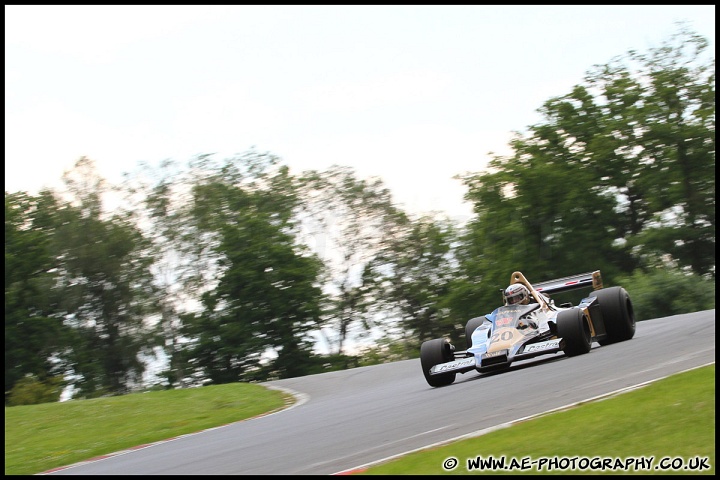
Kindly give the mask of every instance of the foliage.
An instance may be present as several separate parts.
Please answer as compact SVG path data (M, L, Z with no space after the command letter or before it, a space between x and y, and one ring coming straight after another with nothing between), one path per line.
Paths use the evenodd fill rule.
M205 379L215 384L246 380L264 379L270 374L283 378L303 374L311 363L312 345L306 333L319 321L321 292L316 284L322 265L305 247L296 243L294 235L295 227L292 212L297 202L293 180L286 167L274 169L277 159L273 156L252 155L232 160L215 169L207 160L202 169L208 173L192 186L192 220L200 238L207 237L213 255L217 260L217 285L202 296L202 309L197 315L185 317L182 333L189 340L185 348L186 370L193 368ZM269 367L263 363L269 349L272 353Z
M419 350L418 341L409 336L399 339L388 335L377 340L374 345L362 348L357 356L358 366L366 366L387 363L415 358L419 357Z
M51 290L57 278L56 264L52 248L57 207L54 198L47 191L35 197L19 192L5 195L5 396L7 404L9 393L15 384L29 375L42 379L49 378L60 373L61 366L50 360L61 351L64 345L66 330L61 321L54 317L58 300Z
M370 277L368 267L409 222L406 215L394 205L389 191L380 179L358 179L351 168L334 166L324 172L312 171L304 172L300 179L300 190L303 200L298 206L297 214L302 220L308 242L319 246L319 254L326 267L323 290L326 295L322 319L318 326L327 344L333 347L334 353L343 354L345 343L356 327L363 333L378 327L382 320L373 307L376 303L378 293L377 286ZM333 331L329 336L325 330Z
M426 216L411 221L384 245L377 256L368 264L364 273L367 278L366 283L373 286L375 309L396 312L398 319L394 325L399 330L398 341L418 349L423 341L442 336L453 328L447 310L442 308L441 300L448 295L450 282L456 273L452 247L457 238L457 230L447 219L436 219Z
M582 184L591 185L590 192L611 200L613 216L598 225L612 225L614 240L626 242L615 262L625 272L632 271L644 256L657 257L668 254L682 267L689 267L698 274L714 273L715 137L715 84L714 59L706 63L701 62L709 42L682 28L659 48L651 49L646 55L633 52L596 67L587 74L586 84L575 87L572 93L546 102L541 111L548 119L547 124L534 127L535 140L542 142L559 158L582 169L587 175Z
M17 381L10 392L7 404L8 406L29 405L59 401L65 383L62 377L58 376L49 378L43 382L35 376L30 374Z
M151 276L147 268L152 259L144 253L144 243L130 216L119 211L106 219L102 207L104 190L103 181L95 172L93 162L82 157L64 177L68 190L63 195L47 190L35 198L22 194L6 195L6 393L21 375L34 374L43 382L50 382L52 377L59 376L74 383L79 394L90 396L108 393L126 393L139 385L144 367L138 356L150 347L145 318L152 297Z
M150 269L153 259L148 243L130 213L118 208L111 214L105 214L103 204L107 191L104 180L97 173L93 161L82 157L72 170L65 173L64 180L67 190L61 194L68 200L59 201L58 222L54 237L54 253L59 274L56 289L61 300L57 315L70 329L73 335L61 357L67 364L66 375L72 375L77 395L87 397L111 394L124 394L141 387L145 366L141 356L152 356L155 340L153 326L146 321L154 311L152 275Z
M629 276L619 277L614 281L626 288L631 297L637 321L642 320L665 317L690 312L715 309L715 278L704 277L667 268L657 268L644 272L639 269Z
M145 164L133 175L128 175L123 186L126 202L142 215L143 232L151 243L155 260L152 266L158 315L158 334L162 340L162 353L168 360L167 368L158 374L160 384L169 388L189 386L204 381L191 369L186 373L186 366L191 361L185 351L188 339L183 336L184 320L192 321L199 308L202 295L216 288L219 254L213 251L214 239L211 234L200 230L194 211L192 194L194 186L201 182L218 167L210 164L211 155L201 155L190 160L186 168L171 160L162 161L157 168ZM255 152L250 152L245 156L252 156Z

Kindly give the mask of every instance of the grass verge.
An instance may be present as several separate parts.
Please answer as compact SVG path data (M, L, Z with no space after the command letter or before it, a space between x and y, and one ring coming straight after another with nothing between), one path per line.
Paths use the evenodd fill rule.
M540 417L477 437L413 453L363 470L359 474L406 475L466 474L655 474L715 474L715 364L656 381L640 389L611 398ZM5 475L35 474L115 452L243 420L280 409L295 401L285 393L254 384L238 383L191 389L149 392L114 397L5 408ZM569 469L468 469L468 463L479 457L511 460L565 458L611 459L652 458L656 467L662 458L679 459L685 466L693 459L706 458L710 468L705 470ZM444 462L451 457L458 459L458 465L450 470L443 469Z
M568 410L539 417L476 437L413 453L357 472L366 475L446 475L489 474L498 475L657 474L715 474L715 364L668 377L625 394L577 406ZM498 462L505 458L505 468L488 465L490 457ZM579 468L581 459L587 459L587 468L572 469L572 458ZM673 463L681 469L662 469L663 465L672 467ZM516 460L515 468L508 468L512 459ZM639 459L647 461L644 465L639 463ZM557 459L557 463L551 464L551 459ZM710 468L697 468L707 464ZM478 462L478 456L485 465Z
M35 474L115 452L243 420L274 411L294 402L290 395L255 384L235 383L197 388L139 393L121 396L5 408L5 475L18 475Z

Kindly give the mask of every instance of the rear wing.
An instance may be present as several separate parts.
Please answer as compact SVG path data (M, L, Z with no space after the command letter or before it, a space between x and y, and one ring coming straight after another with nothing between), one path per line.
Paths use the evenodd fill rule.
M520 283L527 287L536 302L542 304L546 303L542 298L544 294L548 295L552 293L556 293L586 287L591 287L595 290L603 288L600 270L596 271L564 277L548 281L538 283L533 285L526 279L522 273L518 271L514 272L511 276L510 284ZM505 302L504 291L500 290L503 292L503 302Z
M603 285L600 270L584 273L533 284L534 289L538 292L546 294L556 293L586 287L591 287L595 290L602 289Z

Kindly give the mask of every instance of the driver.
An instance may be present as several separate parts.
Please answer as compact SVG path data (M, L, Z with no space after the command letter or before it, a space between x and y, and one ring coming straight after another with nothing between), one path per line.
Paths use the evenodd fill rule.
M518 283L508 286L504 292L505 305L514 305L518 304L527 305L529 302L530 294L527 288L523 284Z
M505 289L504 293L505 301L505 305L527 305L530 301L530 291L522 284L517 283L511 285ZM538 329L538 325L535 320L537 313L533 312L529 316L519 320L516 329L521 330L531 327L534 329Z

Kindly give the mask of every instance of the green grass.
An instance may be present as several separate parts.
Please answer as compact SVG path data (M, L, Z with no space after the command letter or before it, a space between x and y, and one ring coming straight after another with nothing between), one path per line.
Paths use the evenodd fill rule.
M677 457L687 460L707 456L711 468L700 473L715 474L715 364L664 379L628 393L537 418L477 437L417 452L367 469L361 474L459 474L478 473L537 474L537 469L483 472L467 470L467 459L494 457L538 460L543 457L590 457L621 458L654 456L657 463L662 457ZM280 409L294 401L286 394L254 384L239 383L181 390L160 391L97 399L5 408L5 475L35 474L99 456L242 420ZM555 471L549 474L698 473L693 471ZM450 457L458 458L459 466L451 471L444 471L441 464Z
M5 408L5 475L35 474L99 456L246 419L283 408L295 401L289 395L254 384L236 383L196 388L131 394L122 396Z
M510 474L658 474L715 474L715 364L669 377L628 393L578 406L568 410L539 417L476 437L413 453L369 468L359 474L372 475ZM674 470L661 471L652 469L607 470L540 470L536 468L486 471L468 468L468 459L475 460L479 457L520 461L528 456L530 461L543 461L547 467L549 458L590 458L603 457L610 460L644 457L654 457L653 468L665 457L679 457L685 462L701 457L707 457L710 468L702 471ZM450 471L443 470L443 462L451 457L458 459L458 466Z

